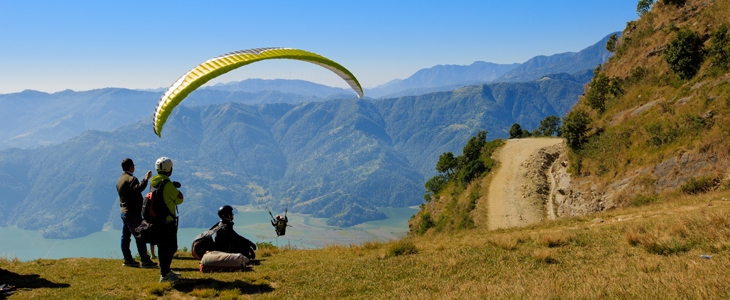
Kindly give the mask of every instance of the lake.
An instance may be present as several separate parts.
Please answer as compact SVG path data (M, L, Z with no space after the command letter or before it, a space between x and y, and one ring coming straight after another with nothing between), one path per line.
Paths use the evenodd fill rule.
M335 244L340 245L361 244L368 241L378 241L382 242L399 239L406 235L408 228L407 223L411 216L418 212L418 207L408 207L404 208L380 208L388 219L368 222L350 227L341 227L327 226L324 218L313 218L305 215L289 214L289 224L293 226L288 228L285 236L277 238L273 228L269 223L270 219L267 211L249 210L245 211L239 208L234 218L235 230L241 235L255 242L269 242L278 246L286 246L301 249L313 249ZM87 236L73 239L44 239L39 231L25 230L14 227L0 227L0 257L17 258L22 261L27 261L43 258L53 259L75 257L114 258L122 259L120 244L121 230L100 231ZM180 228L178 234L178 247L190 249L193 238L209 228ZM132 252L136 256L136 248L133 240L130 247Z

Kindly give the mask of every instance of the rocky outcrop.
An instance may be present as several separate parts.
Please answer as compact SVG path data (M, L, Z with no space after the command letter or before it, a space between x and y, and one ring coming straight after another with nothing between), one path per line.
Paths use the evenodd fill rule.
M649 195L658 194L679 188L689 179L703 176L721 178L730 181L730 160L715 153L684 152L673 157L668 158L652 167L636 170L604 186L599 186L591 176L574 178L568 172L568 161L566 153L562 153L551 170L552 177L555 184L554 191L551 196L557 217L583 215L603 211L628 204L630 200L639 195Z

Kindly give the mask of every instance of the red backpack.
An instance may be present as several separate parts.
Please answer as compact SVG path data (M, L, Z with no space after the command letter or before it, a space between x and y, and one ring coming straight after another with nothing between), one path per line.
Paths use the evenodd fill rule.
M166 222L166 218L168 215L172 215L169 209L164 202L163 193L165 185L170 180L164 179L157 185L150 187L150 192L143 198L142 212L143 222L137 227L135 228L133 233L135 238L146 242L147 243L155 243L158 238L160 229Z

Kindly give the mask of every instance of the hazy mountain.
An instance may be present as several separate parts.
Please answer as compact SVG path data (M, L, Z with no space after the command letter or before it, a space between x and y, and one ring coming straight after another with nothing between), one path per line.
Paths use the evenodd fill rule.
M182 227L205 227L216 221L216 207L226 204L266 206L329 218L328 224L346 226L385 217L377 208L416 205L422 203L423 183L436 173L434 167L439 155L449 150L457 155L467 140L479 130L489 130L488 138L507 137L509 127L516 122L529 129L536 127L541 119L549 115L563 116L583 91L581 81L574 76L558 73L530 83L504 83L470 86L447 92L378 100L338 100L297 104L281 103L251 105L232 103L175 108L160 139L150 129L151 117L108 131L89 131L62 143L29 150L8 149L0 152L0 215L1 225L43 230L46 237L73 237L120 226L117 196L113 187L120 173L120 162L123 157L134 157L139 175L152 167L156 158L167 155L175 161L175 177L183 182L186 201L180 208ZM206 91L212 95L221 91Z
M523 63L499 77L496 81L521 82L536 80L547 74L566 73L570 74L587 70L592 70L600 64L605 63L612 54L606 48L606 44L611 34L616 34L620 36L621 32L616 32L608 35L593 45L578 52L569 52L547 56L537 56Z
M247 79L242 81L225 83L220 83L202 88L204 89L233 92L238 91L253 93L274 91L287 94L294 94L324 99L334 97L345 98L358 97L353 90L328 86L302 80L293 80L275 79L271 80L259 79Z
M424 93L453 90L463 86L494 82L526 82L536 80L546 75L562 73L575 74L591 71L600 64L606 62L612 54L604 48L610 34L593 45L579 52L569 52L547 56L537 56L521 64L498 64L482 62L476 62L468 66L452 65L440 65L430 68L419 70L407 79L397 79L365 91L366 96L374 98L385 97L390 98L395 97L420 95ZM589 82L592 76L586 79L584 83Z
M142 116L151 114L161 93L145 92L114 88L107 88L80 92L68 90L51 94L29 90L18 93L8 94L0 94L0 125L3 129L0 133L0 149L12 147L30 148L57 143L78 135L82 132L88 130L110 130L124 124L140 120Z
M58 143L74 137L87 130L96 130L107 131L125 124L132 123L152 114L162 93L114 88L106 88L96 90L77 92L69 90L51 94L29 90L18 93L0 94L0 125L3 129L0 133L0 149L13 148L31 148ZM288 94L275 91L243 92L232 92L204 89L192 92L181 105L196 106L232 102L252 104L273 103L295 103L321 101L325 99L297 94Z
M403 80L397 79L371 89L366 89L365 94L369 97L376 98L385 96L408 90L449 86L456 88L467 85L484 83L492 81L498 78L510 70L520 65L518 64L499 64L477 61L468 66L458 65L438 65L430 68L422 69L418 71L409 77Z

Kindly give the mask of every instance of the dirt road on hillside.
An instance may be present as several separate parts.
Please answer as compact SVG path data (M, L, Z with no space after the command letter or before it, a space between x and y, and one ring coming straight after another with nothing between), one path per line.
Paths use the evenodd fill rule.
M531 163L542 149L555 146L563 143L563 139L553 138L528 138L526 139L510 139L495 156L499 164L499 168L492 179L488 189L487 201L488 205L488 226L490 230L502 228L519 227L542 221L549 215L545 205L546 201L545 196L530 191L535 189L535 184L534 176L528 176L536 170L535 163Z

